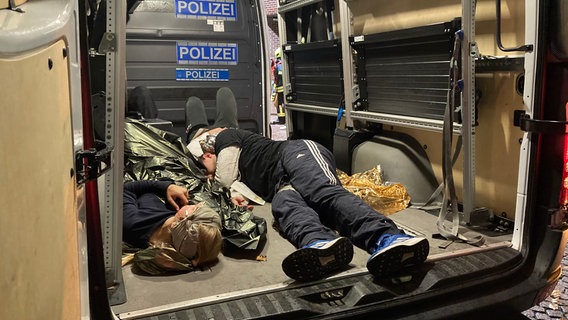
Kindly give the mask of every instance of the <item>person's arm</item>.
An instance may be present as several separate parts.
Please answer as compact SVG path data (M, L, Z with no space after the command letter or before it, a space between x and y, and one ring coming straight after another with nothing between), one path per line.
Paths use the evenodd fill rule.
M135 193L135 186L126 186L134 182L129 182L124 185L123 200L123 214L125 217L137 215L136 214L138 211L138 207L137 202L138 194ZM126 218L124 221L124 225L127 226L129 223ZM126 228L129 229L131 228Z
M128 182L124 184L124 206L136 205L137 198L141 195L147 193L152 193L157 195L166 199L167 201L174 209L179 210L179 206L187 205L188 201L188 190L184 187L176 185L171 181L145 180L136 181Z
M238 145L231 145L221 150L217 156L217 160L215 174L215 180L221 183L221 185L227 188L230 188L233 182L239 179L239 170L238 166L241 149Z
M124 190L130 192L136 196L139 196L146 193L153 193L161 197L165 197L166 195L167 189L169 185L173 184L173 181L144 180L140 180L138 181L134 181L128 182L124 184Z
M215 173L215 179L223 186L229 189L231 193L231 200L234 205L249 208L247 199L240 193L231 188L231 187L235 181L239 180L239 170L238 166L241 149L238 145L232 145L221 150L217 156L217 163Z
M143 194L152 193L162 197L166 196L167 188L174 182L168 181L144 180L136 181L124 183L123 202L123 237L125 241L133 245L142 246L144 245L142 240L140 240L141 234L135 230L139 229L139 225L141 222L139 215L140 210L138 204L138 200Z

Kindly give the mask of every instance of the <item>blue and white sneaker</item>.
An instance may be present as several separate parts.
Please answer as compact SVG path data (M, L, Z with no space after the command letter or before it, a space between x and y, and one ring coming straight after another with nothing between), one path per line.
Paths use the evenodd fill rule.
M317 241L297 250L286 257L282 263L282 269L287 276L298 281L312 281L324 278L327 275L336 270L346 267L351 261L353 257L353 246L350 240L344 237L340 237L336 239L328 241L323 240Z
M377 277L390 275L405 267L419 264L425 261L429 253L429 244L427 239L422 237L414 237L404 234L385 234L378 239L377 243L377 247L374 252L369 258L366 265L369 272Z

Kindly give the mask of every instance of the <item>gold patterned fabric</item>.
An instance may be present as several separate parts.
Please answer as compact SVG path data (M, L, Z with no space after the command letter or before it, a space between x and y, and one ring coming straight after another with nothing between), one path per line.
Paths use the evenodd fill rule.
M340 170L337 170L339 178L344 188L358 196L375 210L385 215L389 215L406 208L410 201L410 196L404 186L399 183L387 183L383 182L380 165L369 170L350 176Z

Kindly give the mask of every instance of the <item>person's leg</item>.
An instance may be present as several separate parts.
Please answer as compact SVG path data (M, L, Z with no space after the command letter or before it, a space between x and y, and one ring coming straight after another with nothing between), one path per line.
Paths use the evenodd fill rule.
M373 275L388 275L408 265L419 264L427 258L429 247L428 241L424 238L414 238L405 234L393 221L373 209L361 199L342 187L336 174L336 169L331 152L322 146L312 141L301 140L290 145L283 153L283 165L290 178L290 182L301 195L308 205L317 211L322 221L326 226L339 231L340 235L347 237L357 246L368 251L371 255L367 267Z
M188 98L185 107L185 118L186 124L187 142L189 142L198 129L206 127L209 125L203 102L198 97L192 96Z
M337 236L336 232L322 225L316 212L306 205L299 193L290 187L285 187L276 194L272 201L272 212L278 226L280 233L299 249L295 251L284 259L282 263L283 271L291 278L301 281L310 281L320 279L334 271L343 268L349 264L353 256L353 247L349 239Z
M278 123L281 124L285 124L286 120L285 114L284 103L284 93L282 92L278 92L277 95L277 103L278 103L277 107L277 111Z
M222 87L217 91L216 98L216 119L213 127L223 127L238 128L237 111L237 105L235 97L231 89L226 87Z
M298 248L306 246L318 240L332 240L338 237L337 233L333 230L323 225L317 213L307 205L298 192L292 188L288 187L284 187L283 189L276 193L272 200L272 213L277 223L280 230L283 234L292 244Z
M371 253L374 249L376 240L383 234L402 234L393 221L373 209L362 200L342 187L336 173L336 169L332 153L321 145L309 140L298 140L287 147L283 152L283 166L289 176L291 185L300 193L310 207L314 208L318 213L323 223L330 228L339 231L340 235L349 237L355 245Z

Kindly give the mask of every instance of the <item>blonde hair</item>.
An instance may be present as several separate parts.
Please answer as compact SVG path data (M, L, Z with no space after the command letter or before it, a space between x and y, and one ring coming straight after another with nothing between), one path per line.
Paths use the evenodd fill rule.
M222 222L220 215L212 209L202 204L198 204L196 211L186 217L177 223L173 224L171 229L172 241L173 247L180 253L187 258L191 260L193 266L205 265L214 261L218 255L221 249L223 239L221 234Z
M220 253L223 239L219 228L210 225L200 224L198 225L199 235L199 242L197 246L196 256L192 260L192 265L197 266L209 264L216 260L219 253Z

